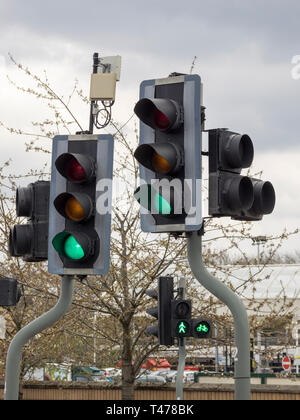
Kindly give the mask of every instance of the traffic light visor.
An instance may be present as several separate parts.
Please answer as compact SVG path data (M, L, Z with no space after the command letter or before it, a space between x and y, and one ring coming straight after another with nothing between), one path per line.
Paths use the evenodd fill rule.
M251 210L258 214L269 214L273 211L275 204L275 191L271 182L267 181L254 181L254 201Z
M158 193L152 186L148 184L144 184L136 189L134 196L137 200L140 205L146 209L152 214L168 215L172 214L173 208L171 204L171 198L170 201L163 197L163 195Z
M52 242L53 246L58 253L60 255L68 259L73 260L83 260L91 256L91 246L90 239L85 234L77 232L69 232L63 231L65 232L61 232L55 236Z
M254 193L253 186L252 182L250 178L245 176L233 176L228 179L227 183L227 187L225 191L227 202L229 206L232 210L240 209L244 210L248 210L252 206L254 199Z
M248 168L252 163L254 155L254 149L253 144L251 138L247 135L231 134L228 140L225 144L226 144L225 148L223 152L225 156L225 158L229 165L233 168ZM225 132L224 134L226 137L229 133ZM221 141L220 145L222 148L223 144Z
M95 174L95 165L93 160L90 156L79 154L63 153L55 160L55 165L60 174L66 178L70 181L76 183L81 183L92 179Z
M54 201L54 205L57 211L64 217L76 222L81 222L87 220L92 215L93 211L93 206L91 198L87 194L81 193L63 193L58 195Z
M151 170L157 172L164 174L173 174L177 172L181 165L182 157L181 159L182 153L179 147L173 143L169 142L168 143L150 144L143 144L138 147L135 152L134 156L138 161L142 165Z
M169 99L164 99L156 98L152 99L144 98L138 101L134 109L135 114L139 117L142 122L154 129L158 129L162 131L176 130L182 124L181 117L181 113L182 113L180 105L176 101Z
M16 213L18 217L31 217L33 208L33 188L29 186L27 187L23 187L17 188L16 195Z

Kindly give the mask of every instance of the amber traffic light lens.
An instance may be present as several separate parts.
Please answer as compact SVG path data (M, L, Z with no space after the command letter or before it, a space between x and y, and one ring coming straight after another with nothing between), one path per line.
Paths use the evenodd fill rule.
M84 219L85 219L86 215L84 209L75 197L70 197L66 203L65 210L66 213L69 218L74 221L80 221Z
M158 171L162 173L166 173L170 172L172 168L171 167L167 160L157 153L156 152L153 154L152 161L153 167Z

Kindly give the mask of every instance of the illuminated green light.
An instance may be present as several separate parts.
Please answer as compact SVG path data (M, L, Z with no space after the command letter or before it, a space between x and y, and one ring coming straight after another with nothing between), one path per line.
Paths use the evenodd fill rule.
M172 209L168 201L165 199L160 195L156 193L155 196L154 201L154 205L159 214L165 215L169 215L171 213Z
M188 327L186 323L182 321L178 326L178 334L186 334L188 329Z
M207 333L209 330L208 326L204 324L201 324L201 323L197 325L196 330L196 331L200 333L202 332Z
M81 246L72 235L69 235L65 241L64 244L64 249L65 255L71 259L76 260L78 260L84 257L84 252L82 247Z

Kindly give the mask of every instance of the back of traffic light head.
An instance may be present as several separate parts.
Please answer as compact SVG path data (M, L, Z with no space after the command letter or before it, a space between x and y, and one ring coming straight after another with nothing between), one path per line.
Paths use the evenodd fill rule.
M261 220L264 214L269 214L273 211L275 204L275 192L271 183L240 175L242 169L247 168L251 165L253 160L254 150L252 141L248 135L242 135L228 131L225 129L217 129L209 131L209 214L218 217L228 216L238 220Z
M15 306L19 301L22 294L21 295L21 290L16 279L12 278L2 277L0 275L0 306Z
M9 242L9 252L11 256L17 257L21 257L28 262L37 262L47 260L48 256L48 237L49 215L49 204L50 182L46 181L38 181L25 187L18 188L16 194L16 213L18 217L28 217L28 223L12 227L10 231Z
M167 346L175 344L171 332L171 313L170 308L173 297L173 277L160 277L158 280L158 289L147 289L146 294L157 301L157 306L147 309L146 312L150 315L158 320L158 324L149 326L145 330L148 334L156 336L160 345L165 345Z

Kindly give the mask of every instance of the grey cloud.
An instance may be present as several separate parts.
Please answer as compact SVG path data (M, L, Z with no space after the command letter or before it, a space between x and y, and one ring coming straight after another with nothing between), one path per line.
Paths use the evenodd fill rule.
M34 62L57 62L64 66L69 59L74 63L74 76L87 73L91 67L91 56L94 51L98 51L104 55L119 54L123 57L122 80L123 86L138 91L138 83L145 78L163 77L172 71L188 72L194 55L198 56L196 70L203 78L209 126L224 126L254 134L256 147L260 149L281 149L283 140L291 147L299 144L299 115L300 81L291 80L291 57L300 53L299 39L300 29L298 22L300 4L298 0L212 0L208 1L194 0L184 3L178 0L154 0L150 2L138 0L101 2L97 0L70 0L43 2L39 0L11 1L2 0L0 32L3 41L0 50L4 55L9 51L26 64ZM258 53L251 51L251 44L258 48Z
M22 25L30 28L41 36L46 35L64 36L78 42L92 43L98 37L98 43L119 45L122 50L140 49L146 54L152 51L159 55L171 54L190 55L196 50L200 50L202 55L212 55L220 49L229 49L252 40L265 44L270 56L278 59L284 54L283 47L287 55L293 53L298 48L299 32L298 18L300 10L300 3L296 0L253 0L244 1L234 0L216 0L204 1L194 0L184 3L178 0L152 0L151 2L138 0L101 2L97 0L71 0L44 2L37 0L27 0L23 2L12 0L6 3L2 11L2 29L14 25Z

